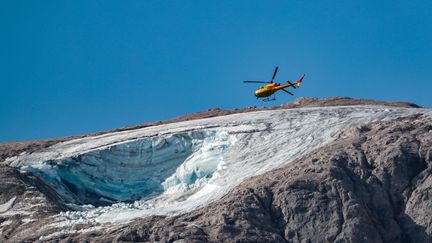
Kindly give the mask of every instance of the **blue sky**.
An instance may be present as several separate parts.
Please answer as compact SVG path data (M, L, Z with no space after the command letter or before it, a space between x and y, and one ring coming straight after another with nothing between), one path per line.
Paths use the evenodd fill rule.
M431 108L432 41L432 1L253 1L198 0L194 1L57 1L3 1L0 8L0 80L1 84L0 109L0 141L40 139L93 132L151 121L162 120L214 107L230 109L256 105L261 106L270 104L256 101L252 94L257 86L241 82L248 79L270 79L275 66L279 66L277 81L296 80L302 72L306 74L304 84L294 97L281 93L272 105L286 103L298 97L315 97L344 96L394 101L398 100L414 102Z

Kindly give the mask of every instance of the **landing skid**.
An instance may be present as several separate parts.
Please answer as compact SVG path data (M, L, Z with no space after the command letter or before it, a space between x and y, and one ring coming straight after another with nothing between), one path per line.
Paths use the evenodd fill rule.
M268 97L264 99L262 99L263 102L267 102L276 101L276 98L274 94L273 98Z
M266 99L262 99L263 102L267 102L276 101L276 98L271 98L273 99L267 98Z

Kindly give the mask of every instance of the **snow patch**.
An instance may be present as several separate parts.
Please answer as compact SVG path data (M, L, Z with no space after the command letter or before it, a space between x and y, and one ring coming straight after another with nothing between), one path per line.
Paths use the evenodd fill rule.
M3 204L0 204L0 213L3 213L7 211L12 208L16 199L15 195L14 197L13 197L7 202Z

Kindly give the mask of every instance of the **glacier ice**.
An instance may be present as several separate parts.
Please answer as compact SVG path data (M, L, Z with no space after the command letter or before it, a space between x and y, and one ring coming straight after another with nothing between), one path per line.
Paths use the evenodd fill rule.
M359 126L376 121L388 121L399 117L419 114L432 115L431 109L420 109L373 106L353 106L347 107L306 108L298 109L261 111L188 121L113 133L77 139L57 144L40 153L24 154L6 161L10 165L37 174L51 185L71 207L81 211L72 210L58 215L59 224L91 222L114 222L123 223L134 218L149 215L170 215L182 213L201 207L221 198L246 179L286 165L291 162L330 142L337 137L340 130L352 126Z
M109 205L118 202L142 200L154 197L166 191L171 191L181 188L193 187L198 180L211 178L224 153L228 148L230 143L228 134L224 132L208 131L192 131L159 137L152 137L139 140L110 146L67 158L55 163L48 161L42 165L30 165L24 169L38 175L60 193L65 202L79 204L91 204L95 206Z

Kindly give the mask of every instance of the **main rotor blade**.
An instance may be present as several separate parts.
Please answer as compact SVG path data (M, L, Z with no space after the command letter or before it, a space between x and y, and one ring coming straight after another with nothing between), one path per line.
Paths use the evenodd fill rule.
M295 89L298 88L288 80L287 83L289 83L291 86L292 87Z
M270 82L264 81L244 81L244 83L268 83Z
M284 89L280 89L287 93L291 95L295 95L294 94Z
M272 83L276 75L278 70L278 66L276 66L273 76L271 80Z

